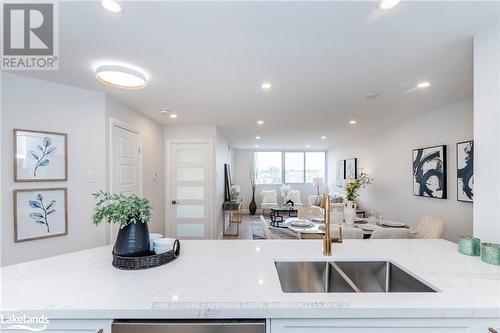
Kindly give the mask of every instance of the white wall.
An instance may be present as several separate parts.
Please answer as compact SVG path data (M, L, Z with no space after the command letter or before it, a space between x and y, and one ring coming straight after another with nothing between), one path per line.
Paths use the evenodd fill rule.
M474 207L474 236L486 241L500 243L500 178L499 174L500 166L500 135L500 23L474 36L474 123L475 128L474 165L475 196Z
M2 177L1 225L2 234L1 251L2 266L103 245L106 243L106 225L101 225L97 227L89 222L95 202L90 193L106 188L105 142L105 99L104 94L34 79L12 74L3 73L1 91L2 98L1 129ZM68 182L34 183L13 183L13 128L61 132L68 133ZM68 187L68 235L59 237L36 240L14 244L13 199L12 189L33 188L44 188L47 187ZM88 170L95 171L96 183L87 183Z
M250 171L249 167L254 157L254 150L250 149L233 149L233 162L234 164L232 168L233 180L234 184L239 185L241 190L241 194L243 201L243 207L245 211L247 211L252 197L252 191L250 183ZM291 184L292 189L300 191L301 200L304 205L307 205L309 195L315 195L317 192L316 187L312 184ZM261 196L260 193L264 190L276 190L278 194L278 202L283 204L283 200L280 189L281 185L269 185L256 185L256 193L255 197L259 211L260 211ZM325 185L320 188L321 192L328 191L327 186Z
M439 109L401 123L376 134L372 134L348 144L342 145L329 151L330 192L343 191L335 185L335 161L354 157L358 158L358 170L363 169L375 178L375 182L366 189L361 191L359 202L360 206L366 210L382 209L385 218L406 223L412 227L416 226L421 218L425 215L441 218L446 222L444 238L456 242L459 235L472 235L472 228L473 208L471 203L458 202L456 195L456 143L462 141L473 139L473 112L472 101L468 100ZM412 161L411 154L413 149L442 144L447 145L447 169L448 199L444 200L413 196L412 186Z
M112 97L106 96L106 162L108 167L109 159L109 139L110 119L118 120L139 131L142 141L143 173L142 177L143 183L143 196L152 202L153 209L152 219L149 224L149 228L150 232L164 233L164 205L165 201L164 170L164 126L121 103ZM109 170L107 166L107 178L109 181ZM109 189L109 183L107 188Z

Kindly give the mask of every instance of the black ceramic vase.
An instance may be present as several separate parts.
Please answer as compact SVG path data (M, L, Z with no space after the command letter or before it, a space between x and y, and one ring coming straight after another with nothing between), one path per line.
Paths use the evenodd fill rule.
M255 193L253 190L252 199L249 206L249 211L251 215L255 215L257 207L255 200Z
M123 256L142 256L150 254L150 247L149 234L148 223L131 223L124 228L119 230L115 244L113 250L116 255Z

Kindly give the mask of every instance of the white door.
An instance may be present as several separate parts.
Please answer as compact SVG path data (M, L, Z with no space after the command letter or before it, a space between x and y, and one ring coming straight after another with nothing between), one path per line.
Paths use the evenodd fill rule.
M168 189L170 202L168 224L171 236L179 238L209 238L210 232L210 201L211 168L210 143L170 143L168 146L169 151L168 155L169 171Z
M125 129L119 126L114 125L112 128L112 176L111 191L112 193L128 195L134 194L141 195L140 157L140 139L138 133ZM111 224L111 242L114 243L119 228Z

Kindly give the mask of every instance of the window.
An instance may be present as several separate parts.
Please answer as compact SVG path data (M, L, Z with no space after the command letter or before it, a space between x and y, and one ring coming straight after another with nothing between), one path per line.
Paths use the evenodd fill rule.
M304 183L304 152L284 152L285 170L285 183Z
M282 184L282 152L255 152L254 155L255 170L256 184Z
M306 160L306 168L305 172L306 176L306 183L312 183L313 178L318 177L322 177L326 182L325 175L325 152L305 152Z
M254 155L255 166L256 184L279 184L286 183L290 184L303 183L312 183L313 178L318 177L322 177L326 183L325 175L326 163L325 152L255 152Z

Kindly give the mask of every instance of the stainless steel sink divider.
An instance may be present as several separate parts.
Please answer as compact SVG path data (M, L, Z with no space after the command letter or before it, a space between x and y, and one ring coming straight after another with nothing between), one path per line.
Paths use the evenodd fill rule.
M359 287L353 282L335 262L330 262L330 263L332 266L339 274L349 285L356 293L360 293L361 291Z

